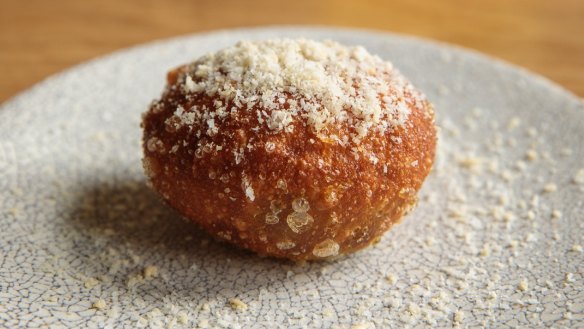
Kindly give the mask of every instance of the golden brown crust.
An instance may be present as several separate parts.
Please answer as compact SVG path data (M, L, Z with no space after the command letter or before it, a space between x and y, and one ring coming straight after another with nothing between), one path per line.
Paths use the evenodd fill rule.
M300 260L319 259L345 254L365 247L377 240L416 203L416 194L432 167L435 152L436 136L432 107L427 101L415 102L410 91L406 92L406 103L410 111L406 125L383 132L372 132L356 146L340 143L318 134L301 120L292 121L293 129L288 133L272 133L258 124L257 112L259 105L245 111L232 112L216 132L198 134L190 126L173 124L173 115L179 107L188 109L194 106L212 108L217 99L204 94L185 94L180 82L189 67L182 67L169 73L167 89L161 100L153 104L143 119L144 166L153 186L170 205L213 235L264 255ZM346 124L333 128L340 137L350 135L352 126ZM238 152L246 155L238 158Z

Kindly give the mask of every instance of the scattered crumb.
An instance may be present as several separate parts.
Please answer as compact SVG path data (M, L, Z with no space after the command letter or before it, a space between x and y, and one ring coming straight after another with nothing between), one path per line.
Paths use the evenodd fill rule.
M517 161L515 165L518 170L521 171L525 171L525 170L527 167L526 163L522 161Z
M149 279L154 278L158 276L158 268L155 266L151 265L144 267L143 274L145 279Z
M143 282L144 280L144 278L142 274L138 273L129 276L127 282L127 287L131 288L132 287Z
M505 211L507 212L503 213L503 220L508 223L509 222L513 221L515 218L515 214L509 211Z
M488 257L490 255L491 251L488 245L486 245L480 250L479 255L483 257Z
M198 324L198 328L202 328L201 329L205 328L209 328L210 326L209 321L207 319L203 319L201 320L200 320Z
M584 185L584 168L582 168L576 173L573 179L573 181L575 184Z
M367 322L363 322L365 323L360 323L352 325L351 328L352 329L370 329L375 328L375 325L373 323Z
M464 312L459 310L455 312L453 318L454 325L457 326L461 325L464 318Z
M10 209L9 212L12 216L17 217L19 215L20 211L21 210L15 207L14 207Z
M528 285L528 281L526 279L522 279L518 284L519 285L517 287L519 291L523 292L527 291L529 287Z
M421 292L422 288L421 286L417 284L413 284L410 288L411 293L414 295L419 295L423 294Z
M150 265L144 268L141 273L135 273L129 276L128 279L127 283L127 287L131 288L132 287L142 283L146 280L149 280L154 278L158 276L158 269L156 266Z
M407 308L407 312L413 317L417 317L420 315L421 311L420 307L417 304L413 303L409 303L408 307Z
M526 159L530 161L534 161L537 160L538 156L538 154L535 150L531 149L527 151L526 155Z
M548 193L552 193L557 191L557 185L553 183L547 183L543 188L543 192Z
M389 284L393 285L397 282L397 278L395 274L391 273L390 273L386 275L386 280L387 280Z
M166 329L173 329L176 323L176 319L175 318L171 318L168 322L165 328Z
M496 300L498 296L497 295L494 291L492 291L488 293L487 299L492 302Z
M582 253L583 249L583 247L582 246L578 244L574 244L571 248L571 251L575 252L579 252Z
M531 202L531 206L535 208L539 207L539 197L538 195L534 195L532 198Z
M564 280L565 283L571 283L575 282L574 274L572 273L566 273Z
M517 240L511 240L508 245L508 247L512 249L516 249L517 248L519 244Z
M524 241L527 242L533 242L537 241L537 239L536 235L532 233L529 233L525 236Z
M514 117L509 120L507 127L510 130L512 130L518 127L521 123L521 122L520 118L516 117Z
M243 311L247 309L248 307L248 305L238 298L231 298L230 300L229 298L229 303L233 310Z
M556 209L552 211L552 219L560 219L562 217L562 213L561 211Z
M185 325L187 324L189 319L187 314L185 312L181 312L177 315L177 319L180 324Z
M500 175L502 179L506 181L507 182L511 182L513 179L514 178L512 173L508 170L503 170Z
M330 308L325 308L327 309L324 309L322 313L323 317L332 317L334 315L334 311Z
M94 278L89 278L85 280L84 283L85 288L91 289L92 288L99 284L99 280L98 280Z
M425 239L424 238L424 243L426 247L430 247L434 244L434 240L435 241L433 237L429 236Z
M93 309L100 310L105 309L107 305L106 306L106 302L102 299L99 299L93 303L92 306Z
M458 164L464 168L474 171L478 170L482 162L482 159L477 157L464 157L458 159Z

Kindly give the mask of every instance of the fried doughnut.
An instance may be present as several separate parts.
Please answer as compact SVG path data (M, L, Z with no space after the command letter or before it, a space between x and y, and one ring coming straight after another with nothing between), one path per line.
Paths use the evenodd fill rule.
M263 255L299 260L331 258L361 249L380 239L381 235L401 219L416 202L416 194L432 167L435 153L436 135L432 105L390 63L370 54L363 47L347 47L332 41L321 42L301 39L278 39L263 41L243 42L203 57L168 73L167 84L160 100L154 101L143 117L144 169L152 186L168 204L214 236Z

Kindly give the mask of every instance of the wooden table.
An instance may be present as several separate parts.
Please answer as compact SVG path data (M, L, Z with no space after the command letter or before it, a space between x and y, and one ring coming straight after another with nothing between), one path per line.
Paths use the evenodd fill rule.
M23 0L0 0L0 102L5 100L50 75L99 55L106 54L118 49L152 40L201 31L224 28L273 24L312 24L370 28L411 34L465 46L498 57L527 68L551 79L580 96L584 96L584 0L488 0L476 1L454 0L401 0L397 1L369 0L297 0L293 1L261 0L246 1L240 0L215 1L211 0L136 0L130 1L108 0Z

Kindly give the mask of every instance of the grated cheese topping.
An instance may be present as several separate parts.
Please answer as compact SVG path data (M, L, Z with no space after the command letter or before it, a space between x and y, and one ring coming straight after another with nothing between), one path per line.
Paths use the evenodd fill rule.
M410 83L386 61L369 53L362 47L346 47L334 41L321 42L302 39L275 39L264 41L242 41L231 47L204 56L188 67L188 71L181 79L182 88L187 95L204 94L215 99L212 108L177 109L173 123L176 128L198 122L207 127L206 134L212 136L219 131L222 121L235 111L254 111L259 124L272 133L291 133L294 129L293 122L300 120L321 136L340 138L329 133L330 127L349 125L355 128L350 140L357 144L372 131L383 132L405 126L412 105L421 109L424 96L414 90Z

